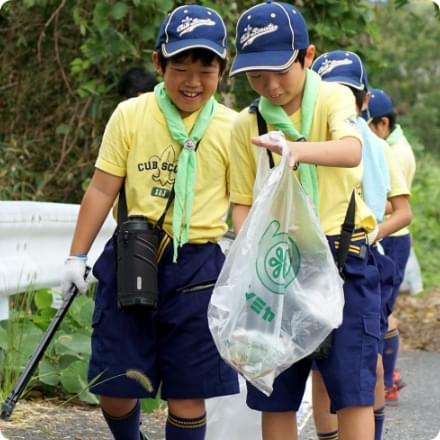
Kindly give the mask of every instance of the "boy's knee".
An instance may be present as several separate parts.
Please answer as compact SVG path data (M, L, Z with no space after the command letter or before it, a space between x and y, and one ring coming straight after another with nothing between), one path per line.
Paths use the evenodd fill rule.
M101 409L107 414L112 417L121 417L125 416L131 412L135 408L137 401L136 399L126 398L120 398L105 396L101 396L99 397Z
M177 417L184 418L194 418L202 416L205 412L205 403L203 399L168 399L168 408L170 413Z

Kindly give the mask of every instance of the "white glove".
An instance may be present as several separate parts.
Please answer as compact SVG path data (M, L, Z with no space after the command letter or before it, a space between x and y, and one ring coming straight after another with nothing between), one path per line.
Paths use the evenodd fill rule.
M82 294L87 290L87 282L84 278L86 270L87 256L69 256L65 261L62 282L62 293L64 297L67 293L74 284Z

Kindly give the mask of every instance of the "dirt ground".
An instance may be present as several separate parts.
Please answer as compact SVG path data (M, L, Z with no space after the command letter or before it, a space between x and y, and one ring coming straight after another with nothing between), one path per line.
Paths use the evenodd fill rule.
M20 401L17 405L12 418L10 422L0 422L0 432L10 440L112 440L104 422L99 409L95 407L74 405L64 405L58 400L34 400ZM406 295L400 295L396 306L395 314L399 321L399 327L401 335L401 349L405 351L423 351L440 352L440 289L422 297L414 297ZM163 429L166 417L164 409L150 413L143 413L142 418L142 425L152 440L163 440Z

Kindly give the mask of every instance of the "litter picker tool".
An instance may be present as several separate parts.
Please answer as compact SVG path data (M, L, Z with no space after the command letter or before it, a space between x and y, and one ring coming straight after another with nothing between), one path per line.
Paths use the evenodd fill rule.
M78 293L78 289L74 284L72 286L65 296L60 308L58 309L49 326L45 332L39 344L32 355L12 390L3 404L0 416L0 419L5 420L9 419L14 409L16 404L25 388L31 378L33 373L39 362L53 338L58 328L65 316L73 301ZM86 267L85 278L87 278L90 268Z

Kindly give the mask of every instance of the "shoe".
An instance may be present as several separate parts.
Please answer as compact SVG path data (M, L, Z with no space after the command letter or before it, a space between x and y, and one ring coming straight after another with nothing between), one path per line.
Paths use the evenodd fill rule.
M395 369L393 372L393 382L397 387L398 390L400 390L403 388L407 385L401 378L401 374L399 369Z
M399 395L399 390L396 384L392 384L394 385L391 387L385 387L385 398L386 404L391 405L396 404L398 403Z

